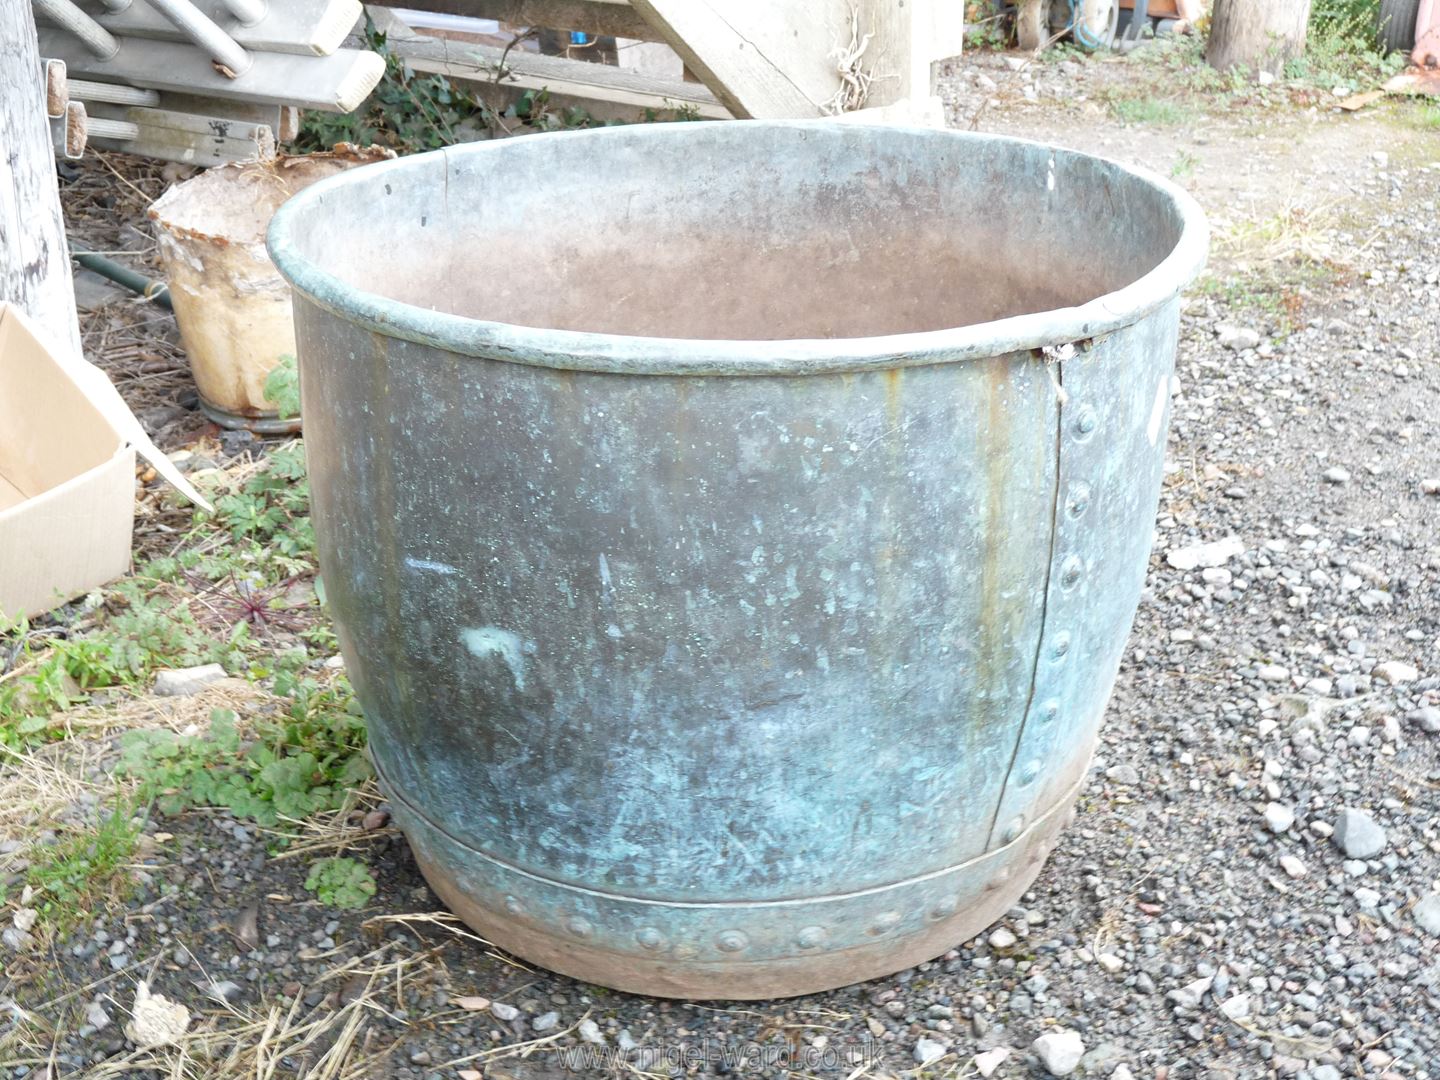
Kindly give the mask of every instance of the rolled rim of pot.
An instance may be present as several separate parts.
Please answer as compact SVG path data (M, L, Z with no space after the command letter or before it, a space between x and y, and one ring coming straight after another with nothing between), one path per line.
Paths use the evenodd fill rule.
M643 124L470 143L358 168L315 183L286 202L274 215L267 234L271 260L299 294L322 309L373 332L467 356L555 369L628 374L735 375L792 375L851 372L954 363L1019 352L1087 343L1135 323L1174 300L1204 267L1209 245L1209 226L1199 204L1178 186L1148 171L1104 158L1024 139L926 128L810 120ZM696 131L724 129L730 139L745 140L747 131L764 128L768 137L848 139L862 153L867 136L888 140L953 140L955 146L1009 148L1018 161L1048 154L1049 175L1023 179L1055 189L1056 163L1097 166L1106 174L1107 199L1114 181L1147 191L1151 212L1163 213L1175 240L1161 259L1132 281L1080 303L945 328L862 336L747 338L649 336L550 328L474 318L405 302L357 287L303 251L296 232L331 201L340 206L346 185L401 181L407 171L422 172L421 161L441 159L447 184L453 166L469 155L504 154L519 143L574 141L586 145L572 148L581 161L606 153L606 143L694 139ZM347 208L347 228L369 228L364 205Z

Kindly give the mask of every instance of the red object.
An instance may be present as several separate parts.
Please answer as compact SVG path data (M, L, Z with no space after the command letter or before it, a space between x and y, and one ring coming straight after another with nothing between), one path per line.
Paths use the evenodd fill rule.
M1181 18L1176 0L1151 0L1148 11L1149 16L1153 18ZM1135 0L1120 0L1119 5L1121 9L1133 10L1135 6Z
M1412 60L1415 65L1423 69L1434 69L1440 66L1440 0L1421 0L1419 8L1416 31L1416 45L1412 55Z

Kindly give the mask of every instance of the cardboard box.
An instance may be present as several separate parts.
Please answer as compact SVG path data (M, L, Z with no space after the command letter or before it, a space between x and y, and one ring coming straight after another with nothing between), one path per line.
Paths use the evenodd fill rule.
M125 574L130 562L137 451L194 501L207 506L152 443L103 372L77 357L68 356L47 347L23 313L13 305L0 303L0 617L36 616Z

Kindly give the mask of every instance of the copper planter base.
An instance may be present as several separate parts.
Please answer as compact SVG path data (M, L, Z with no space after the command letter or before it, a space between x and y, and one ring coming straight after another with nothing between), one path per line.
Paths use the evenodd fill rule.
M978 934L1004 914L1034 882L1063 829L1073 818L1079 783L1013 842L962 864L893 885L844 895L768 902L676 903L599 892L534 875L456 841L382 783L398 824L408 837L417 865L436 894L456 914L489 941L530 962L582 981L632 993L671 998L753 1000L782 998L827 990L889 975L935 957Z

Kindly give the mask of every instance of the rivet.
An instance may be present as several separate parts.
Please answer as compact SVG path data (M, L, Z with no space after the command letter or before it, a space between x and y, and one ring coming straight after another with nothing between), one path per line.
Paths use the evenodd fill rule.
M1056 661L1063 660L1069 652L1071 645L1071 636L1069 632L1063 631L1055 636L1051 650L1052 659Z
M664 943L664 939L659 930L653 927L645 927L637 932L636 939L641 946L648 950L654 950L660 948Z
M523 914L524 906L518 898L512 895L507 895L504 902L506 910L513 915Z
M950 897L938 901L930 910L930 917L934 920L942 920L948 918L954 914L958 907L958 898Z
M893 928L899 924L902 917L900 912L891 910L883 913L876 917L874 924L875 932L885 932Z
M1071 555L1064 560L1061 568L1060 583L1062 588L1067 590L1072 589L1078 584L1082 577L1083 567L1081 559L1075 555Z
M716 946L723 951L730 952L736 952L744 949L748 944L748 937L740 930L727 930L721 932L716 938Z
M1048 725L1052 723L1057 719L1060 709L1059 701L1051 699L1041 705L1038 712L1038 718L1041 724Z
M1083 440L1091 435L1098 426L1098 417L1094 409L1089 406L1082 406L1078 412L1074 424L1074 430L1076 437Z
M813 949L819 947L827 937L827 932L823 927L812 925L801 929L796 936L796 944L802 949Z
M1038 776L1041 770L1041 762L1037 759L1032 759L1024 764L1021 769L1019 776L1020 784L1027 785L1033 782Z
M1084 482L1077 482L1072 484L1066 502L1066 509L1071 517L1077 518L1083 515L1089 507L1091 501L1092 493L1090 486Z
M1025 826L1025 820L1023 815L1016 815L1007 825L1002 836L1004 843L1008 844L1013 842L1023 833Z
M583 938L591 936L593 932L593 928L590 922L586 919L580 916L573 916L567 922L567 927L571 933Z

